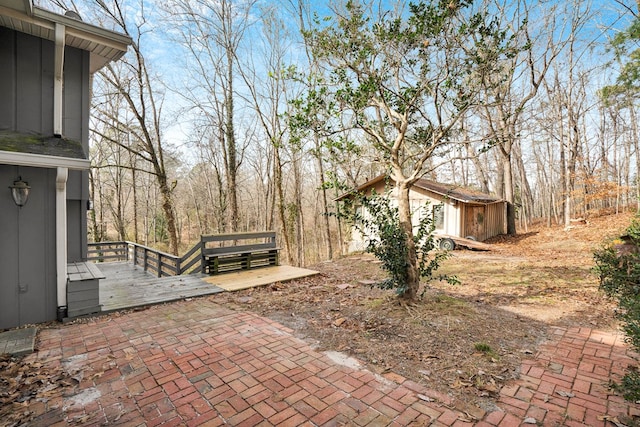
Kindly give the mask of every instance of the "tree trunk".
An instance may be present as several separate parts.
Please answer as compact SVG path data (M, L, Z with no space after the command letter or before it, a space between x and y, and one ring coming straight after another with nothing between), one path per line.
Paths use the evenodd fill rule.
M137 187L136 170L135 165L132 165L132 174L133 196L133 211L134 233L134 237L133 239L135 243L139 242L139 238L138 215L138 206ZM133 161L133 158L130 159Z
M417 260L417 256L415 244L413 238L413 227L411 217L411 213L409 197L410 187L406 182L400 180L396 180L396 186L398 205L398 210L400 225L406 236L407 243L406 266L407 288L401 296L408 300L415 300L418 294L420 285L420 278Z
M502 160L503 181L504 191L504 196L507 206L507 235L516 235L516 216L515 201L513 185L513 174L510 156L503 153Z
M285 199L283 187L282 164L280 157L279 148L278 144L274 144L274 178L277 196L278 196L278 213L282 228L282 236L285 246L285 250L289 264L293 264L293 257L290 240L289 229L285 209Z
M89 170L89 176L90 194L92 201L93 205L93 209L90 210L90 221L94 242L101 242L103 239L101 228L98 224L95 212L97 208L96 203L97 198L102 204L102 195L100 194L96 197L97 186L100 186L100 184L96 175L99 175L99 170Z
M323 221L327 242L327 259L331 260L333 256L333 251L329 217L328 203L323 160L322 161L321 145L316 134L314 136L316 151L316 158L318 163L320 186L322 197L322 204L324 220Z
M489 186L489 181L487 177L487 174L478 156L475 152L473 148L465 137L465 143L467 156L470 157L473 164L475 168L476 173L480 186L480 191L486 193L490 193Z
M637 119L636 114L636 110L634 104L630 104L629 111L630 111L631 123L632 130L631 137L633 141L633 145L635 152L635 156L636 170L637 172L635 181L633 184L636 188L636 210L640 211L640 145L639 128Z
M229 201L229 230L233 232L237 231L239 218L239 212L237 198L237 156L234 125L234 111L233 88L233 63L234 53L231 47L227 45L227 78L226 99L225 103L226 111L225 138L227 145L228 164L227 179L227 190Z
M304 219L302 207L302 176L300 164L300 153L295 150L293 154L294 160L293 159L294 179L294 197L295 203L293 207L294 211L296 238L296 248L297 252L296 257L296 266L302 266L305 262L304 255L305 249L305 245L303 227Z

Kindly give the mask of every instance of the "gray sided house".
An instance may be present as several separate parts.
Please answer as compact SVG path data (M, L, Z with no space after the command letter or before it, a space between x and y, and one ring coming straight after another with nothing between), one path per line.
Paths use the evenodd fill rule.
M470 189L450 184L444 184L425 179L420 179L415 183L410 192L410 205L412 210L414 226L418 224L420 216L425 214L421 208L429 201L429 213L432 217L436 227L435 234L473 239L479 241L483 241L489 238L506 232L506 202L496 197ZM359 186L355 191L362 194L369 195L374 191L378 194L385 194L390 190L390 197L395 197L394 181L383 175L375 178ZM352 228L348 248L349 252L356 252L364 250L366 246L366 239L356 228ZM352 196L353 192L341 196L338 200L343 200Z
M110 61L120 59L130 43L129 37L82 22L76 14L60 15L34 6L30 0L0 0L0 329L53 320L67 308L68 263L85 260L87 252L87 231L86 212L88 208L89 130L90 88L92 74ZM10 187L17 181L26 182L30 188L27 203L20 208L14 201Z

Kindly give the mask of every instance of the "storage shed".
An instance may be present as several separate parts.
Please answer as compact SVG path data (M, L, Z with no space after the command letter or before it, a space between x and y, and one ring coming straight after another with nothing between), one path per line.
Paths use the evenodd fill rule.
M422 208L428 201L430 211L436 227L435 233L439 235L446 235L482 241L494 236L506 233L506 202L499 198L471 189L451 184L445 184L425 179L420 179L412 186L410 194L410 205L413 213L414 225L418 224L420 216L424 214ZM383 174L361 185L357 189L338 198L339 201L351 197L355 193L370 194L374 191L378 194L387 194L391 197L395 197L395 182ZM355 252L364 250L366 246L365 237L354 227L351 231L351 235L348 244L349 252Z

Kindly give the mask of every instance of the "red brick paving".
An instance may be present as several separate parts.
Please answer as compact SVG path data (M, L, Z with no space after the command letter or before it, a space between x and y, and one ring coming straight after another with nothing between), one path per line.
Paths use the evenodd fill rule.
M438 426L521 426L526 418L533 418L538 425L605 426L604 416L638 415L640 408L610 393L607 387L608 378L619 378L631 359L620 335L586 329L552 329L552 339L540 347L535 359L523 361L520 379L503 387L496 404L499 409L486 414L482 420L471 421L452 398L392 373L380 377L366 370L341 366L292 335L292 331L275 322L252 313L231 311L205 299L151 307L143 311L92 319L81 323L40 330L38 352L27 357L51 366L61 366L81 379L74 395L54 398L38 407L39 418L31 425L87 425L168 426L230 425L247 426L332 426L336 425L379 426L429 425Z
M494 412L485 417L483 425L499 426L506 425L521 425L524 418L532 418L538 425L551 426L601 426L614 425L607 422L606 418L622 417L636 415L640 405L627 403L619 396L612 394L608 387L609 380L620 380L628 364L634 364L633 354L625 343L623 334L593 330L588 328L574 328L568 329L556 327L550 329L551 339L539 348L535 358L522 362L520 379L502 388L497 405L503 411L516 418L506 422L501 412Z

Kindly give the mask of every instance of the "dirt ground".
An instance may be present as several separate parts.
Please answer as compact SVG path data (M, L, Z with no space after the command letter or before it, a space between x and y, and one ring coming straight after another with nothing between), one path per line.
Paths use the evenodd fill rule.
M547 338L549 326L583 326L605 330L617 327L613 314L615 306L598 291L598 282L593 270L593 251L620 235L631 221L632 214L626 213L589 218L588 223L570 228L537 226L522 231L515 237L502 236L489 241L494 248L488 252L456 250L440 270L457 276L461 284L432 283L425 290L424 298L414 304L407 304L397 298L393 292L381 290L370 285L385 276L377 261L369 255L351 256L309 267L320 271L319 275L295 281L214 296L217 302L238 310L250 310L278 321L294 330L298 336L315 344L319 350L340 351L356 358L378 373L393 372L488 410L494 409L493 399L502 385L510 379L517 378L521 360L534 353L537 346Z

